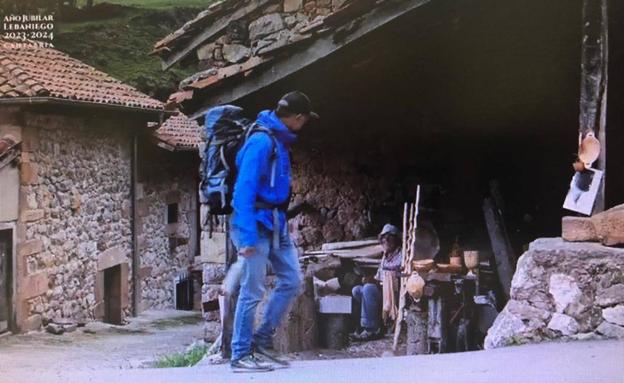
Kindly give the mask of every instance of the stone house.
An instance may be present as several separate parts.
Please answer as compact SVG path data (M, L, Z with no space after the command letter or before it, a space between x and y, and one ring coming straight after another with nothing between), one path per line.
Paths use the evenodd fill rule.
M178 125L164 124L158 133L147 123L162 121L172 114L162 103L111 77L54 49L40 47L34 44L2 41L0 48L0 137L9 137L18 144L10 150L16 154L0 168L0 294L0 331L29 331L58 318L80 321L100 319L113 323L123 323L125 317L149 308L174 307L175 278L192 264L195 250L193 246L196 179L173 170L174 163L188 161L187 174L196 174L197 159L177 153L193 144L191 133ZM150 176L150 168L159 167L169 170L156 177ZM174 149L173 155L158 147L157 143Z
M201 289L201 274L193 271L199 262L199 209L198 205L199 163L198 148L201 142L201 130L197 122L189 119L181 113L167 119L155 132L151 140L145 140L140 148L138 185L141 191L137 201L138 212L141 222L139 245L141 249L141 262L142 302L143 308L161 308L200 309L199 296ZM175 293L178 288L183 288L181 295Z

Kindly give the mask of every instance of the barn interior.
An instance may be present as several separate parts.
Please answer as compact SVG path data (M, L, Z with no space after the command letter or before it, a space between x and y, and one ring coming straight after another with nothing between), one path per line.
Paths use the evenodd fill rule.
M444 255L456 241L463 247L488 251L490 247L482 206L484 199L493 193L498 200L516 256L535 237L560 236L563 201L573 172L570 165L575 158L578 124L581 41L581 3L528 1L502 3L491 0L477 3L469 1L449 6L443 2L433 2L372 33L289 77L235 101L249 110L269 109L283 93L296 88L309 94L322 118L303 131L294 152L304 152L334 163L317 170L338 178L344 173L356 173L378 183L380 187L367 201L368 224L365 234L372 235L388 220L400 225L404 202L414 200L417 183L422 186L421 213L423 218L432 221L440 236Z

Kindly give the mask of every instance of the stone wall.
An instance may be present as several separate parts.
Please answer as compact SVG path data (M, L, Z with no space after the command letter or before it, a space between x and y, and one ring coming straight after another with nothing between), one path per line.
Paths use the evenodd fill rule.
M181 275L187 275L198 251L197 240L197 180L198 158L195 152L170 152L157 147L147 140L138 147L142 157L139 160L139 186L137 192L137 207L140 224L138 239L140 256L141 300L141 309L174 309L175 297L174 279ZM171 218L174 223L168 223L168 207L173 204L177 205L177 215Z
M392 197L392 173L387 171L387 164L381 165L372 158L348 149L325 148L321 150L310 150L305 142L292 150L292 186L291 207L304 201L311 205L300 214L289 221L289 230L297 247L302 250L317 248L325 242L345 241L361 239L367 236L374 236L385 221L374 216L379 210L384 201ZM205 262L224 262L223 252L218 250L224 247L224 235L221 231L221 227L216 226L212 238L208 238L208 228L203 228L202 237L202 257ZM363 168L371 170L364 175Z
M488 332L485 342L486 348L495 348L509 345L561 339L624 338L624 249L607 247L594 243L581 242L577 243L565 242L559 238L535 240L518 261L517 270L512 280L511 298Z
M91 319L103 316L103 267L124 263L125 271L131 263L130 179L131 171L129 129L110 119L93 119L52 114L23 113L23 149L21 158L20 223L18 227L18 239L19 273L24 277L18 285L20 300L25 303L24 331L56 318ZM129 314L129 290L127 290L124 305L125 315ZM125 287L131 289L128 272Z
M390 220L389 215L380 214L386 202L391 201L392 214L400 217L402 206L401 198L394 195L400 188L395 188L397 162L376 161L382 155L361 148L374 146L369 142L348 143L339 138L340 147L329 146L325 141L320 145L303 142L292 149L292 186L291 207L306 201L309 206L300 214L289 220L289 230L296 245L301 251L320 247L323 243L330 242L356 240L375 235L384 223ZM223 253L214 249L223 247L223 234L220 227L216 227L212 239L208 239L208 228L203 228L202 239L202 256L206 262L224 262ZM395 219L392 223L402 224Z
M308 28L343 5L346 0L318 0L314 1L294 0L272 1L256 15L251 15L245 19L231 23L225 34L197 49L196 53L200 69L219 68L246 61L252 56L267 53L302 39Z
M382 202L391 190L391 177L380 164L375 164L373 159L344 148L336 150L329 148L323 151L310 151L302 145L293 151L293 167L292 202L296 204L306 200L312 208L289 221L289 229L297 246L304 249L316 248L326 242L357 240L375 234L378 228L373 225L373 213L378 210ZM373 173L364 174L363 168L371 169Z

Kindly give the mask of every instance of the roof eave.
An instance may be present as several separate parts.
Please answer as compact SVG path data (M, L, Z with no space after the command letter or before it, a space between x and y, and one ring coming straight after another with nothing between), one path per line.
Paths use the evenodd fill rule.
M128 106L115 104L106 104L87 101L76 100L72 100L54 97L16 97L12 98L0 98L0 105L4 104L9 105L24 105L47 104L63 105L75 107L89 107L114 111L124 111L161 116L162 115L174 115L178 113L172 110L158 109L152 108Z
M180 146L178 145L172 144L157 136L152 136L152 140L155 145L161 148L171 152L195 152L200 149L197 147Z
M405 0L398 2L389 2L387 6L374 8L369 12L360 16L358 26L339 39L335 39L335 34L326 34L315 39L304 49L294 50L288 55L281 55L273 59L270 64L253 76L233 84L224 85L223 79L219 79L220 87L214 90L203 89L205 94L199 95L195 91L193 99L197 102L197 106L187 107L184 113L189 113L188 117L192 120L199 120L207 110L216 105L220 105L234 102L245 96L267 87L293 74L298 71L319 61L377 29L430 3L433 0ZM227 76L228 80L237 76ZM244 72L240 71L235 74L237 75Z

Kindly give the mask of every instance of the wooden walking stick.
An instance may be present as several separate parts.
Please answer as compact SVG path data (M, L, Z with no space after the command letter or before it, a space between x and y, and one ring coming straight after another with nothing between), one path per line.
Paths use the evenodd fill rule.
M420 199L420 185L417 186L416 199L412 209L410 209L409 220L409 227L404 226L404 232L408 231L408 236L404 233L403 237L404 241L403 248L402 273L400 287L399 308L397 318L395 324L393 344L392 348L395 353L397 350L398 344L404 313L406 289L407 277L402 275L409 275L412 269L411 264L414 255L415 245L417 224L419 197ZM406 221L406 219L404 215L404 225ZM404 207L404 214L407 210Z
M407 247L405 246L407 243L407 213L409 212L410 204L406 202L406 203L403 204L403 240L401 244L402 247L401 252L402 250L404 255L407 250Z

